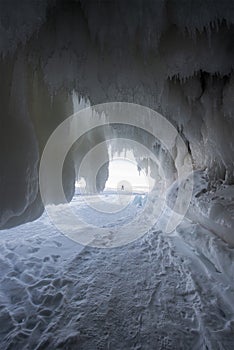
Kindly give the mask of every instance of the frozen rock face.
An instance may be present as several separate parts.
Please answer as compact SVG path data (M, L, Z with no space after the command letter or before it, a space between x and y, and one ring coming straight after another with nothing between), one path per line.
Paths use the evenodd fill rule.
M85 1L81 0L72 2L62 1L24 2L19 6L17 1L1 4L0 19L1 42L0 47L1 56L0 69L5 84L1 88L2 119L1 176L1 206L0 223L1 227L19 224L39 216L43 210L38 189L38 164L46 141L57 125L74 111L74 91L92 104L114 101L126 101L144 105L158 111L175 125L185 141L191 154L195 169L207 169L210 184L221 179L225 185L234 183L234 127L234 111L233 107L234 79L233 75L234 59L233 41L234 37L234 2L230 0L200 1L191 0L171 1ZM86 147L77 146L76 153L80 151L80 159L71 154L64 168L64 187L68 200L73 194L76 168L85 153L86 149L103 140L103 133L98 129L91 139L84 141ZM103 169L103 175L97 179L99 189L103 189L108 173L108 169Z
M69 115L73 111L71 97L66 98L63 94L58 94L52 101L50 96L46 95L45 86L41 83L37 73L33 74L30 65L26 63L25 53L19 53L16 59L12 59L2 60L0 66L1 73L4 83L1 88L1 105L2 109L1 124L1 147L0 151L1 173L0 177L1 187L1 198L0 205L1 209L0 220L0 227L4 228L8 228L34 219L41 215L44 209L40 197L38 182L38 168L40 159L40 155L50 134L63 118L66 113ZM66 159L63 170L64 185L64 189L68 199L72 198L74 190L75 175L73 161L70 155ZM47 117L49 123L44 124ZM51 119L51 115L56 116Z
M21 215L28 207L32 205L36 199L38 191L37 173L37 169L39 158L38 146L34 129L29 115L27 89L27 83L24 75L25 65L23 58L18 56L17 60L12 64L5 65L2 61L1 70L1 75L5 83L1 89L1 95L2 99L1 104L2 109L1 126L1 198L0 206L1 210L0 224L3 226L16 214Z
M26 0L19 2L15 0L10 1L0 1L0 35L1 39L0 50L2 56L5 57L9 54L14 53L17 49L18 45L24 45L27 41L37 29L39 29L42 24L46 18L46 14L51 2L43 1L34 1L30 2Z

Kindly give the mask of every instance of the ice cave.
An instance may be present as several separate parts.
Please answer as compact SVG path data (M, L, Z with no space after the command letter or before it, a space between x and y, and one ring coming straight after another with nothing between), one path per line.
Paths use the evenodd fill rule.
M0 89L1 112L0 127L0 328L0 350L56 350L234 350L234 0L0 0L0 71L2 82Z

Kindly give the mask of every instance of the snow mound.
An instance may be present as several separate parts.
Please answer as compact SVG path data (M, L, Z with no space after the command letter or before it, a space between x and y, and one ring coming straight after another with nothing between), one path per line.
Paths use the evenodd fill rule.
M187 217L194 221L199 223L220 237L232 246L234 246L234 185L226 185L220 181L212 185L208 182L208 177L206 171L197 171L193 173L194 183L193 194L189 208L187 213ZM171 187L168 193L167 201L171 208L176 199L178 191L178 184L176 181Z

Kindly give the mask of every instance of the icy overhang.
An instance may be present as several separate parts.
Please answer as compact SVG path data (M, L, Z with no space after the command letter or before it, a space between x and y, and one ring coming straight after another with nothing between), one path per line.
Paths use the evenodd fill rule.
M1 56L0 72L4 82L0 89L2 115L1 142L1 187L1 226L10 226L31 220L40 215L43 209L38 190L38 166L42 150L49 136L60 122L73 113L73 95L74 91L92 104L114 101L127 101L151 107L169 119L177 128L187 145L192 157L195 169L207 169L210 183L220 180L227 184L232 184L234 180L233 165L234 154L233 101L234 85L233 81L234 55L233 45L234 33L234 1L145 1L141 1L43 1L1 2L0 20L1 40L0 48ZM74 160L70 158L64 168L64 184L68 198L72 197L75 179Z

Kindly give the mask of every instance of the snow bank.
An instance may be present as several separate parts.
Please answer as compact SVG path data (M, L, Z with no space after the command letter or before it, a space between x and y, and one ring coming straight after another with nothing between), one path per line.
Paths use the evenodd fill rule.
M225 185L222 181L214 183L212 186L210 183L206 171L197 171L193 173L194 181L194 186L192 199L187 213L187 217L194 221L199 223L220 237L232 246L234 246L234 185ZM170 208L175 201L178 190L178 184L176 181L171 187L168 192L167 200Z

